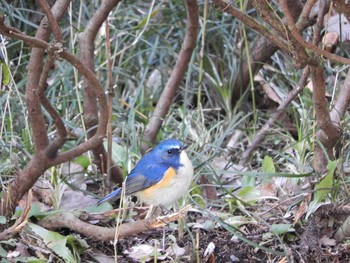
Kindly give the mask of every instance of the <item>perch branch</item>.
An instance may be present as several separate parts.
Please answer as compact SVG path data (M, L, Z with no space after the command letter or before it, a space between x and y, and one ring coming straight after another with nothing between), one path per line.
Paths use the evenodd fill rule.
M185 0L186 8L187 12L186 31L185 37L180 51L174 68L166 85L161 95L153 113L149 120L149 122L146 127L143 135L143 139L141 149L144 153L149 148L150 144L154 144L158 132L175 96L175 94L182 81L191 58L193 51L196 46L198 28L199 18L197 0Z
M63 212L61 213L46 217L38 222L38 224L47 229L54 230L61 228L67 228L84 235L101 241L113 241L115 238L115 228L111 228L92 225L81 220L70 212ZM154 218L150 218L136 221L131 223L127 223L121 224L118 228L118 238L122 239L132 235L134 235L144 231L158 228L166 225L171 222L183 217L190 208L192 206L188 205L180 210L179 212L165 216Z

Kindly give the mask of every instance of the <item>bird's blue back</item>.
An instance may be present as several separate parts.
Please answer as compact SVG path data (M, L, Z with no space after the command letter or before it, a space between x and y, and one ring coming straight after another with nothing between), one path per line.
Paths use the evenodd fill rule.
M179 161L179 155L177 154L171 155L167 152L170 148L179 149L183 148L183 143L176 139L168 139L163 141L148 153L142 157L135 167L129 174L126 179L125 184L125 194L129 195L141 190L145 189L157 183L162 180L165 173L171 167L177 170L181 165ZM105 197L99 200L98 204L111 200L115 200L120 199L122 187L117 189Z

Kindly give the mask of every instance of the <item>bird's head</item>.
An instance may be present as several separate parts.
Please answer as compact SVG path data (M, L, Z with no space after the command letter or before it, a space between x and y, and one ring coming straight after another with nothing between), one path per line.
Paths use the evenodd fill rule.
M157 157L161 159L163 163L164 163L175 168L176 169L182 165L180 162L180 157L181 153L187 148L186 144L185 146L182 141L175 139L166 139L159 143L152 151L153 153L157 155Z

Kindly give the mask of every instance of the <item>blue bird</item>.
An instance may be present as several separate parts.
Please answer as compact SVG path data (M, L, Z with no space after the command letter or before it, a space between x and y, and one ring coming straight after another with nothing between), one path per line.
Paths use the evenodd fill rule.
M135 167L129 174L126 179L124 185L126 195L133 195L146 204L155 206L160 205L168 205L175 202L186 193L190 186L193 178L194 171L193 166L185 151L187 147L180 140L174 139L166 139L161 142L147 154L141 158ZM103 198L98 201L98 205L108 201L113 201L118 199L121 197L122 187L120 187Z

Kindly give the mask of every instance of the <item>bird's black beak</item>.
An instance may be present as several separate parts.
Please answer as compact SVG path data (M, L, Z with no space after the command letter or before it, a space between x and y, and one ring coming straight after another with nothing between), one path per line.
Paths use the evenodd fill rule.
M181 151L182 151L188 148L190 146L186 145L184 145L181 147Z

